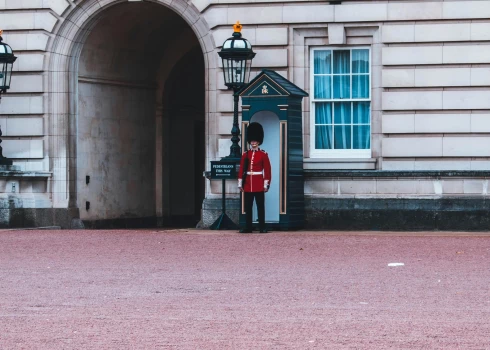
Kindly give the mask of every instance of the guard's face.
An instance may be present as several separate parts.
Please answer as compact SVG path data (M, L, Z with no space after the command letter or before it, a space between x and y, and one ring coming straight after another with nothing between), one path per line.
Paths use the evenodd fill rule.
M259 142L257 141L251 141L250 143L251 147L255 148L259 146Z

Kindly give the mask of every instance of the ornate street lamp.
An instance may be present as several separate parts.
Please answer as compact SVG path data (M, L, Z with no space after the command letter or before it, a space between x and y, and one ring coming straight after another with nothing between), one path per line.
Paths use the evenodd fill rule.
M221 51L218 53L222 60L225 85L234 91L234 111L233 126L231 131L232 135L232 144L230 148L230 155L222 160L226 160L239 162L241 157L241 150L239 144L239 138L240 130L238 124L238 107L239 97L237 91L249 83L251 64L255 54L249 41L242 37L241 31L242 26L238 21L234 26L234 31L233 36L227 39L223 44Z
M6 92L10 88L10 84L12 73L13 64L16 60L18 58L14 56L12 49L7 43L3 43L2 35L4 31L0 30L0 101L1 99L1 94ZM4 157L2 148L0 145L0 165L12 165L12 161ZM0 137L2 134L1 127L0 129ZM0 143L2 142L0 139Z
M13 64L17 58L13 53L12 49L7 43L3 43L3 39L1 35L4 33L0 29L0 100L2 93L6 93L10 86Z

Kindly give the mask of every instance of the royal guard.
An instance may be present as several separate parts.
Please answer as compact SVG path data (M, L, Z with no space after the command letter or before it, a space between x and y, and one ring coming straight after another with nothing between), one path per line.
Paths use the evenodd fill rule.
M262 125L253 121L247 128L247 141L250 145L250 149L244 152L241 159L239 173L238 186L244 196L246 220L246 227L241 229L239 233L252 233L252 210L254 199L256 204L258 213L259 229L261 233L267 233L265 225L265 193L269 190L271 179L271 167L268 155L265 151L258 147L263 143L264 133Z

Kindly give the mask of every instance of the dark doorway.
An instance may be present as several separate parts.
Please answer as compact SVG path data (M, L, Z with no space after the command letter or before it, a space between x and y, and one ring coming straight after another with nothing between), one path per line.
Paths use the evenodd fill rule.
M195 227L201 218L201 209L205 194L205 184L203 176L205 156L205 98L204 59L200 47L196 46L193 50L189 51L176 65L165 84L163 106L167 126L170 130L164 130L164 140L168 161L164 162L163 174L168 177L167 186L163 185L163 191L168 190L169 196L167 212L170 216L163 219L164 225L178 227Z

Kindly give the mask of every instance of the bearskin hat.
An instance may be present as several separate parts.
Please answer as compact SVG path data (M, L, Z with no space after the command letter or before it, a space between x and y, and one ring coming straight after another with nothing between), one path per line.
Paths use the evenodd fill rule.
M250 123L247 129L247 142L249 143L252 141L258 141L260 145L261 144L263 143L264 136L264 132L263 128L261 124L256 122L251 122L253 123Z

